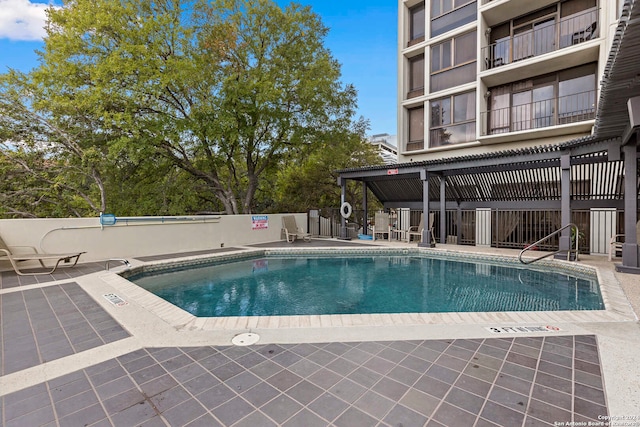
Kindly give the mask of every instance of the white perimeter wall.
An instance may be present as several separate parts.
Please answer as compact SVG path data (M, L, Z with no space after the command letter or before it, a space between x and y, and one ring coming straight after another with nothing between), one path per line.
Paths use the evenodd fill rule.
M202 250L270 242L281 240L282 216L292 214L268 214L268 229L253 229L252 215L224 215L215 218L194 216L184 217L164 217L164 223L161 217L139 217L127 223L119 218L116 225L101 227L99 218L41 219L10 219L0 220L0 235L8 246L31 246L44 253L63 253L79 251L88 252L80 257L80 262L103 260L114 258L125 258ZM307 226L307 213L294 213L298 226L306 230ZM12 268L8 262L0 262L0 269L6 270Z

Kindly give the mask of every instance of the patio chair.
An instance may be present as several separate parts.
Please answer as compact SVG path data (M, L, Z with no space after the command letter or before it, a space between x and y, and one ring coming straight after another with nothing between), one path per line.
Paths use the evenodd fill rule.
M311 234L305 232L302 228L297 226L296 220L293 215L287 215L282 217L282 231L284 232L286 239L289 243L293 243L297 238L302 239L307 242L311 242Z
M418 236L418 242L421 242L424 229L424 217L421 213L420 222L418 226L410 226L407 234L408 236L408 241L411 242L412 240L412 236ZM430 212L429 217L429 231L431 238L431 242L435 244L436 240L434 234L434 226L435 214Z
M382 239L385 239L384 235L386 234L389 239L390 235L389 214L384 212L377 212L374 217L373 234L373 240L375 240L377 235L382 235Z
M609 252L608 257L609 261L612 261L612 258L616 256L616 252L622 250L624 234L616 234L610 239L609 246ZM640 219L636 225L636 238L637 238L636 242L640 245Z
M0 238L0 261L4 261L8 260L11 264L15 272L19 275L38 275L51 274L57 269L61 262L67 264L73 262L69 267L74 267L77 263L80 256L86 252L79 252L59 254L45 253L38 253L37 249L31 246L9 246ZM38 261L43 268L50 269L44 272L34 272L24 273L18 268L18 263L26 261ZM56 260L54 267L49 267L43 262L46 260ZM29 253L19 253L15 252L15 248L24 248L30 251Z

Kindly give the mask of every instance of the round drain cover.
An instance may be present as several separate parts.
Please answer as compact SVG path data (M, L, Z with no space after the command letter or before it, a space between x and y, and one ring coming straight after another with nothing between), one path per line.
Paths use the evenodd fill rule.
M252 333L244 333L236 335L232 339L232 344L239 346L246 346L254 344L258 342L260 338L258 334Z

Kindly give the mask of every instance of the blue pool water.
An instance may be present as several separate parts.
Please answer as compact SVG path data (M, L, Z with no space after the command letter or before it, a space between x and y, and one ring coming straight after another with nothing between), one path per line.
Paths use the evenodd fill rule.
M237 261L218 265L129 277L131 281L196 316L202 317L283 315L444 312L539 311L604 309L597 280L588 276L580 277L554 272L515 267L408 256L370 256L350 258L320 257L275 258L269 257Z

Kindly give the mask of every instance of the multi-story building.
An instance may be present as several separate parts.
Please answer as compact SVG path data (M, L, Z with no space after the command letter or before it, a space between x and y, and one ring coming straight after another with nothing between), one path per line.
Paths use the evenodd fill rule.
M415 161L558 143L591 134L594 125L599 82L602 78L620 10L621 1L609 0L426 0L400 0L399 4L398 117L399 161Z
M387 133L382 134L377 134L370 137L369 141L372 145L376 146L379 154L384 163L388 165L392 164L396 164L398 162L397 143L397 137L394 135L390 135Z
M608 243L623 233L622 268L640 273L640 205L640 154L640 0L398 0L398 164L339 171L344 200L346 180L363 182L363 206L369 190L386 208L411 210L411 227L428 214L434 230L423 229L422 242L435 235L437 242L521 248L544 237L546 249L556 249L569 256L579 244L582 252L606 254L620 247Z

